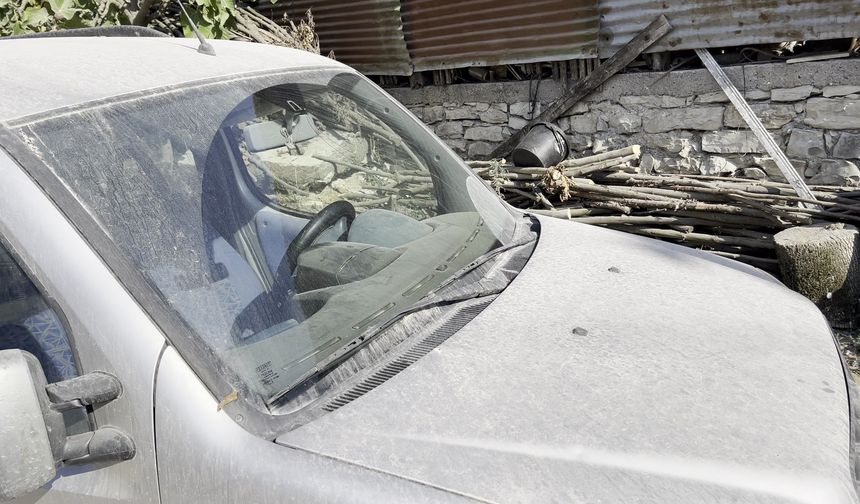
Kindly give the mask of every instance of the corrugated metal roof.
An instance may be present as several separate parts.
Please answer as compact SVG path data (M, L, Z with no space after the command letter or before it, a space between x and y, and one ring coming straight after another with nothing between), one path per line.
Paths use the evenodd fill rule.
M337 59L370 75L408 75L415 71L565 60L610 56L660 14L665 14L675 28L648 52L657 51L850 37L860 35L860 0L586 0L307 0L279 0L273 6L263 2L255 9L280 23L285 12L293 19L301 18L308 9L312 9L323 54L333 50Z
M438 69L562 60L595 56L597 52L597 38L599 27L597 0L539 0L528 2L521 0L403 0L403 28L415 71Z
M648 48L648 52L709 47L722 47L764 43L774 43L793 40L810 40L853 37L860 34L860 2L855 0L600 0L600 57L608 57L634 36L659 14L665 14L674 28L658 43Z
M368 74L391 75L411 75L412 67L403 34L400 11L401 5L399 0L281 0L272 6L264 2L254 8L259 12L282 24L284 13L292 20L302 19L309 8L313 15L323 55L333 51L337 60Z

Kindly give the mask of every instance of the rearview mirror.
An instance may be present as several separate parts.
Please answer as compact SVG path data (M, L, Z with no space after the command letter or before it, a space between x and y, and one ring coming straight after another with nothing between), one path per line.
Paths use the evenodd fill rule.
M52 409L46 391L47 382L40 363L32 354L19 350L2 350L0 354L0 451L0 501L12 499L32 491L48 483L55 477L65 441L65 430L62 414Z

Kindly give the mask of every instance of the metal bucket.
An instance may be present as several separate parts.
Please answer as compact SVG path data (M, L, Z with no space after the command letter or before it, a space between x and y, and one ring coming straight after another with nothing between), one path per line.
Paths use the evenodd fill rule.
M512 161L515 166L536 166L547 167L555 165L568 157L569 148L565 134L559 127L550 123L542 122L534 125L512 152Z

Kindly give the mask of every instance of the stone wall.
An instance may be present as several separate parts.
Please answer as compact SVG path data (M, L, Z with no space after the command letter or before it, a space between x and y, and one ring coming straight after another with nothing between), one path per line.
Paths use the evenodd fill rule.
M566 131L574 156L600 152L632 144L643 145L642 167L648 171L672 173L733 174L782 180L779 170L705 69L663 73L629 73L616 76L556 122ZM787 65L783 63L727 67L726 72L802 175L812 184L860 183L860 59ZM538 83L521 82L453 85L418 89L390 89L392 94L435 130L453 149L468 159L484 159L499 142L521 127L545 105L560 96L561 90L557 82L549 80Z

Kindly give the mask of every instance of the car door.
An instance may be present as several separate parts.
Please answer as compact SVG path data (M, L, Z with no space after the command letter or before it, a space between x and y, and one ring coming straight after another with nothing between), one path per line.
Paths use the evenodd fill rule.
M40 189L4 151L0 150L0 243L5 251L7 276L17 276L18 284L29 290L29 303L37 308L23 313L24 320L33 312L51 320L53 335L64 335L70 358L60 361L72 364L60 377L73 373L82 374L98 370L114 374L122 383L122 393L116 400L90 410L87 418L73 423L73 429L111 426L129 434L135 445L136 455L128 461L62 467L54 480L44 487L13 502L65 503L160 503L156 466L153 421L153 387L157 363L165 343L163 336L72 225ZM8 304L7 322L17 322L27 330L27 323L15 320L14 304ZM27 340L26 334L18 339Z

